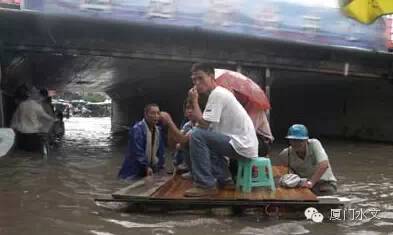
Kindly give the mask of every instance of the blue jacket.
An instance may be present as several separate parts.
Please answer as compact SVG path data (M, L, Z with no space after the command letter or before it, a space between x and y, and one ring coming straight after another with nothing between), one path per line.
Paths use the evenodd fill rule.
M122 167L119 172L118 177L124 179L132 177L138 177L143 176L146 168L148 164L148 160L145 154L146 144L146 128L143 120L138 122L130 128L129 133L129 138L127 151L124 159ZM163 168L164 162L164 143L163 132L159 126L158 128L160 133L159 140L159 145L156 156L158 157L158 169Z

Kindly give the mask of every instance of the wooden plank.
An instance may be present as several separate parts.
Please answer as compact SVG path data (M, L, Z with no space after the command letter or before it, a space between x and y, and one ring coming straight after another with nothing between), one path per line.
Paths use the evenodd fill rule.
M277 219L278 218L304 218L304 212L307 207L314 207L325 216L329 216L331 212L331 209L343 209L346 205L338 200L335 202L327 202L321 203L318 201L282 201L256 200L214 200L207 198L185 199L164 199L149 197L138 197L140 198L126 199L109 199L105 198L95 199L98 202L128 202L130 206L129 211L140 212L146 213L150 211L155 212L159 211L164 212L168 212L172 211L178 213L184 212L189 213L196 210L196 213L200 213L201 209L205 213L214 213L214 211L210 211L209 209L224 207L229 213L242 214L256 214L259 216L271 216Z
M286 201L318 201L317 197L309 189L303 188L298 188L290 189L279 187L277 187L276 191L272 193L269 189L263 188L259 188L253 189L253 191L249 193L243 193L234 189L220 189L218 194L213 196L208 199L213 200L266 200L273 201L271 200ZM196 198L188 198L183 196L185 191L192 187L192 183L191 180L185 180L179 176L175 176L153 194L152 195L153 198L166 199L180 199L191 200ZM287 173L287 166L273 166L273 174L276 179L283 175Z
M208 198L211 200L263 200L298 201L316 201L318 200L314 194L308 189L304 188L286 189L288 188L277 187L276 191L272 193L269 189L263 188L258 188L249 193L245 193L238 191L234 189L219 189L219 193L215 195ZM184 199L188 200L196 198L192 198L184 197L183 195L185 191L192 187L192 183L191 180L185 180L179 176L175 176L153 194L152 193L152 198L167 199Z
M94 201L105 202L127 202L139 204L154 205L177 205L179 206L184 205L195 206L199 205L204 206L247 206L251 207L256 206L272 205L281 206L289 206L287 207L302 205L317 206L315 205L332 206L332 208L340 206L344 206L347 204L338 200L335 202L306 201L302 201L288 200L290 201L270 200L213 200L208 198L180 199L164 199L148 197L122 198L106 198L95 198Z
M148 186L144 180L138 181L126 188L115 193L113 198L98 198L94 201L103 202L127 202L134 206L133 210L158 207L168 210L172 210L205 209L221 207L231 207L237 210L250 209L262 210L267 214L268 208L272 208L273 215L286 216L290 216L293 211L303 217L303 211L310 206L317 208L321 212L329 213L332 208L344 208L346 203L334 197L318 199L310 190L305 188L289 189L278 187L275 192L260 188L250 193L244 193L238 192L234 189L220 190L218 194L212 197L198 198L183 197L184 191L193 186L191 180L185 180L179 176L172 177L167 175L166 176L155 178L156 182L151 182ZM275 179L287 173L287 167L283 166L273 166L273 172Z
M112 196L114 198L122 198L143 197L149 197L155 192L163 185L168 182L168 181L172 176L168 175L161 174L157 175L156 175L151 178L146 177L139 180L137 180L133 182L128 186L119 190L119 191L113 193Z
M182 177L178 175L172 177L166 175L166 176L156 176L153 181L146 184L145 180L140 180L125 188L113 194L114 198L132 199L139 198L148 198L156 200L185 200L189 201L196 200L201 200L201 198L189 198L183 196L185 191L192 187L192 181L183 179ZM261 187L253 189L253 191L249 193L245 193L231 189L219 189L218 194L207 198L202 199L218 202L216 201L237 201L241 200L252 201L294 201L298 202L305 201L318 201L317 197L308 189L304 188L298 188L290 189L279 187L278 186L275 192L271 192L270 189ZM273 166L273 174L276 179L281 176L287 173L287 166Z

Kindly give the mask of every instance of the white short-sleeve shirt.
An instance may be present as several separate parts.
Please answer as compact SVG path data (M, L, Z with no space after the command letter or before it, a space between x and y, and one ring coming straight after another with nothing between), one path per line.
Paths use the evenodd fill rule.
M214 131L228 136L231 138L230 143L232 145L236 152L245 157L250 158L256 158L258 155L258 142L252 120L242 106L231 92L223 87L217 86L210 94L205 108L203 114L203 119L211 123L210 128Z

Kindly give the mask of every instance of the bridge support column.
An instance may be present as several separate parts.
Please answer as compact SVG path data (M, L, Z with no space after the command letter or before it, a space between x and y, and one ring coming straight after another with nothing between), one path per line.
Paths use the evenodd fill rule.
M271 100L271 87L273 82L273 78L271 69L269 68L250 67L238 65L236 69L237 71L245 75L250 78L258 84L265 92L269 100L270 102ZM268 119L270 120L270 111L268 111L267 114Z
M111 129L113 133L117 133L127 131L130 125L136 121L137 121L142 118L143 114L143 102L138 102L137 99L125 100L118 100L114 99L113 101L112 99L112 108Z
M5 127L5 122L4 107L3 96L3 92L1 88L0 89L0 127ZM0 41L0 87L1 87L3 75L3 68L2 59L3 53L2 48L2 44Z
M271 98L272 98L271 93L271 89L273 82L273 77L272 72L270 68L265 68L265 73L264 80L263 85L264 83L264 89L267 97L271 104L272 101ZM270 111L269 109L266 113L267 117L270 123Z

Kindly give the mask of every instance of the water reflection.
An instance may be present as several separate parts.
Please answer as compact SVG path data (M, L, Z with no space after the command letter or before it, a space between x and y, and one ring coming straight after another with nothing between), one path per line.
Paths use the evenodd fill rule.
M351 198L353 202L352 208L376 208L382 211L378 215L379 219L356 221L328 222L321 224L315 224L308 220L287 221L289 220L263 219L251 215L242 217L209 216L159 213L151 214L123 213L124 203L94 203L93 198L102 197L125 186L125 182L117 181L116 175L121 164L125 147L125 139L110 136L110 118L71 118L65 122L67 130L63 143L51 151L48 160L44 161L40 155L16 152L0 160L0 234L25 234L28 230L30 235L41 234L81 234L116 235L132 233L139 234L191 234L224 234L386 234L393 230L393 175L392 166L393 146L388 144L377 144L327 140L322 140L330 157L332 165L340 183L338 192L342 196ZM274 149L274 153L278 152L283 146L278 144Z
M299 234L306 234L310 232L309 230L305 229L305 227L299 223L293 223L295 222L287 223L284 222L279 224L265 227L261 228L247 227L241 230L239 234L250 235L254 235L258 234L263 235L261 234L268 235L281 235L294 234L292 235Z

